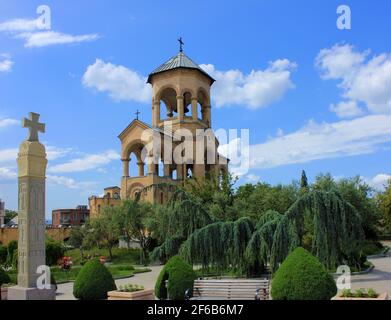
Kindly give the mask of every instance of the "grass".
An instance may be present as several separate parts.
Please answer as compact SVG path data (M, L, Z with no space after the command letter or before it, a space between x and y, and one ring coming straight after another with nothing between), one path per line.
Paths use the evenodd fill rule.
M112 261L109 261L109 254L107 249L103 248L102 249L94 248L93 250L84 250L84 258L85 260L102 256L106 257L107 262L106 266L115 279L134 276L134 274L152 271L150 269L142 267L136 268L132 265L140 263L140 250L136 249L117 248L113 248L113 257ZM68 271L64 271L58 266L51 266L51 272L58 284L75 280L82 267L81 262L81 257L79 248L66 251L65 255L72 257L73 267ZM12 283L17 283L17 270L13 269L8 272Z
M113 258L111 262L114 264L139 264L140 258L140 250L136 249L117 248L113 248L112 252L113 254ZM90 258L104 256L106 259L106 261L109 261L109 254L108 249L104 248L94 248L90 250L85 250L83 253L85 259ZM66 255L71 257L74 265L81 265L81 257L79 248L66 251Z
M140 273L152 271L147 268L135 268L131 265L106 265L107 268L113 276L114 279L124 278L127 277L131 277L135 274ZM74 281L76 278L82 267L83 266L73 266L70 271L64 271L57 267L51 267L52 273L57 283L64 283L70 281Z

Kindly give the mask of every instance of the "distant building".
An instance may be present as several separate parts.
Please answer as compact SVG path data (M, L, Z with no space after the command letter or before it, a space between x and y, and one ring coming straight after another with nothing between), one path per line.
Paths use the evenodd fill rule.
M5 202L3 202L0 198L0 228L3 224L4 226L5 220Z
M57 209L52 211L52 221L53 227L76 226L84 225L88 218L90 213L88 207L84 205L80 205L73 209Z
M111 206L111 207L120 205L121 203L121 196L120 198L121 189L116 186L112 186L114 187L109 187L104 189L104 195L101 197L93 196L89 197L89 202L90 218L92 219L98 217L103 207Z

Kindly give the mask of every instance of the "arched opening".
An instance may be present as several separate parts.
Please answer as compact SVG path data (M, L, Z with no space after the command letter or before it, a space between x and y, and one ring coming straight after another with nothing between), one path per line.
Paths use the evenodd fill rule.
M177 169L175 168L173 169L172 169L171 173L171 177L173 180L177 180Z
M129 167L129 176L132 177L137 177L139 176L137 160L137 157L134 151L130 155L129 160L130 158Z
M206 93L204 89L200 89L198 92L197 97L198 103L200 106L200 110L198 114L198 118L203 121L207 123L209 122L209 119L207 117L206 107L208 104L209 103L207 91Z
M193 166L192 164L188 164L187 166L186 164L186 178L192 178L193 176Z
M190 116L191 118L191 100L192 96L190 92L186 92L183 94L184 102L184 115L186 116Z
M164 177L164 164L161 158L159 158L159 161L157 165L157 170L158 176L163 177Z
M202 120L202 107L200 103L198 101L197 104L197 118L200 120Z
M162 91L162 92L160 96L161 105L160 109L161 111L160 118L161 120L165 119L169 118L168 119L172 118L176 116L178 112L177 107L177 95L176 91L172 88L167 88Z

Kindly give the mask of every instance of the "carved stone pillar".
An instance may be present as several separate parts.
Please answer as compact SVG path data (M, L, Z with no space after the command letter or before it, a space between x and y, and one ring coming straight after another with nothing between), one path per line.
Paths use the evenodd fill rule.
M30 113L30 119L23 119L23 127L29 128L29 137L20 146L17 162L18 166L18 230L19 234L18 249L18 286L8 288L8 300L55 300L55 294L54 286L49 285L51 280L39 282L38 278L44 278L46 273L44 269L46 264L45 241L45 178L47 162L45 147L38 140L38 131L44 132L44 124L38 123L39 114ZM49 286L40 288L40 284Z

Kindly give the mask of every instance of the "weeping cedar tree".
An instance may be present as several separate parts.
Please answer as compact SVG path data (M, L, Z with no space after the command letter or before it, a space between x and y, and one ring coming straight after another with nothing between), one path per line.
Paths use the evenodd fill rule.
M190 263L195 264L201 264L204 269L211 267L215 267L218 271L222 271L230 267L240 272L247 271L249 265L246 263L244 258L246 247L252 235L254 228L252 221L247 218L242 218L234 222L217 222L195 231L184 243L181 247L179 254Z
M269 263L272 271L276 270L279 264L283 262L289 253L301 246L306 232L311 234L310 250L321 262L326 268L331 269L341 264L348 264L352 266L361 266L360 250L364 237L360 216L355 208L344 200L337 192L330 192L314 191L305 194L295 202L284 215L274 211L270 211L264 214L255 229L248 218L242 218L235 222L217 222L206 226L194 232L183 244L180 249L180 255L190 263L201 263L204 269L215 267L219 270L223 270L230 266L241 271L248 270L255 265L265 265Z
M176 255L182 242L197 230L212 223L213 221L205 208L196 198L191 196L186 190L179 188L174 191L172 196L166 206L162 207L157 211L161 219L159 219L159 225L152 229L157 231L155 236L164 241L161 246L155 248L151 256L151 260L159 260L163 262ZM165 187L160 184L160 188Z

